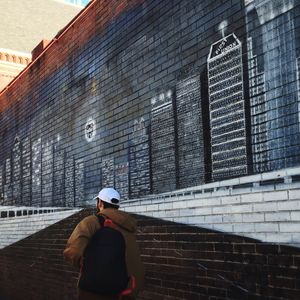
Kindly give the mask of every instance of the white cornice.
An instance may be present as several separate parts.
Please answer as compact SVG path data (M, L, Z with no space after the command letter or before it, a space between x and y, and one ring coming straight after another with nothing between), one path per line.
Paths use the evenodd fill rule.
M0 60L0 66L5 66L3 67L9 68L21 70L25 68L27 66L23 64L13 63L15 62L9 62Z
M1 53L5 53L9 54L23 57L31 59L32 56L31 53L22 52L9 49L1 48L0 47L0 51Z

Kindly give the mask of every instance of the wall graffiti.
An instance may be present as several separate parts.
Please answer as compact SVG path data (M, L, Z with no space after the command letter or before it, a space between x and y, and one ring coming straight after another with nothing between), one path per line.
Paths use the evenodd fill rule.
M79 158L74 161L75 167L75 172L73 176L73 180L75 188L74 191L75 194L74 199L74 205L70 205L73 206L80 206L84 205L85 199L84 187L85 183L84 179L85 165L83 160Z
M12 151L13 162L12 169L12 191L13 197L15 204L21 204L21 148L20 141L18 137L16 137L15 140L15 144Z
M32 175L31 180L32 180L31 184L32 196L32 203L35 207L41 205L42 201L41 194L41 164L42 160L41 143L41 138L38 139L33 141L32 144Z
M67 206L82 205L84 197L84 162L80 159L75 159L66 155L65 151L57 148L52 141L45 141L41 138L32 141L28 138L16 141L11 153L11 158L7 158L5 162L5 173L2 172L4 166L0 166L0 182L1 204L8 205L14 204L15 205L50 206Z
M128 199L129 195L129 166L128 162L124 163L121 163L115 166L115 183L114 185L118 191L122 194L123 199Z
M112 187L115 185L115 167L114 158L112 157L106 157L102 159L101 167L102 169L102 184L103 186Z
M212 45L208 59L209 100L210 104L211 149L212 153L212 176L213 180L219 180L223 178L248 174L246 143L245 102L243 79L242 46L235 34L230 34Z
M178 175L179 180L178 184L179 188L184 188L192 185L194 186L205 183L205 165L204 144L203 140L204 138L201 101L201 92L200 75L194 75L179 81L176 85L176 104L178 153Z
M147 32L134 32L135 21L122 27L115 19L114 29L93 37L81 50L77 50L61 69L45 80L36 90L30 91L27 101L42 99L40 108L35 109L33 119L25 118L11 133L9 119L15 110L0 113L8 118L0 118L2 138L7 141L0 146L0 203L12 204L69 206L84 205L92 193L104 186L113 186L119 189L124 199L137 198L241 176L300 166L300 43L299 0L255 0L221 1L213 7L208 1L190 1L193 5L178 0L166 3L159 1L153 6L168 5L171 16L176 14L175 4L181 3L193 18L190 24L177 17L159 17L153 21L153 28ZM110 41L111 48L105 49L106 39ZM139 9L130 18L139 15L144 8ZM15 111L22 111L22 107L17 104ZM219 17L210 19L209 12ZM39 125L45 118L44 128Z
M3 205L4 201L3 185L3 178L4 180L3 171L3 167L4 166L0 165L0 205Z
M175 122L174 99L172 91L170 90L164 93L163 92L151 99L152 106L151 115L151 166L153 182L153 192L157 193L176 189L176 157L175 153L176 149L175 142Z
M94 120L91 118L89 118L86 123L85 128L85 137L88 142L92 141L96 135L96 124L95 120Z
M22 182L21 180L22 186L22 204L26 205L30 205L31 201L31 177L32 173L31 162L31 143L30 139L27 137L21 142L22 146Z
M53 188L55 188L53 185L54 181L53 180L53 174L52 170L54 157L53 156L53 146L51 143L47 142L46 143L42 145L42 163L41 161L42 167L42 201L44 204L44 206L51 206L52 204L52 200Z
M146 195L151 192L151 179L150 168L150 147L149 134L145 120L142 116L141 118L134 120L134 122L130 139L129 154L129 195L132 197L138 197Z
M300 137L299 124L299 80L297 80L297 69L299 53L299 41L296 37L299 33L299 26L296 29L294 0L276 1L265 1L255 0L248 3L246 8L248 51L248 57L250 88L250 97L252 121L252 141L254 172L260 172L289 167L299 164L299 141Z
M11 159L9 158L8 157L5 161L5 177L3 178L5 183L4 186L4 203L8 202L14 203L12 195L11 180Z

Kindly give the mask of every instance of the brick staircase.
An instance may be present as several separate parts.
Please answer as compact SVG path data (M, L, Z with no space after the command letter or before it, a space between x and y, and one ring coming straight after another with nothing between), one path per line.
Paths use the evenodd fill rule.
M273 300L286 299L299 299L300 293L300 249L281 245L263 243L256 240L210 230L142 216L135 216L138 220L138 239L146 269L146 282L144 291L139 295L139 300L159 300L208 299L212 300L239 299L269 299ZM36 300L45 299L70 300L76 299L76 282L79 272L64 262L62 254L67 239L76 224L84 217L92 213L91 208L76 213L12 245L0 250L0 295L12 300L24 299L24 293L27 298Z

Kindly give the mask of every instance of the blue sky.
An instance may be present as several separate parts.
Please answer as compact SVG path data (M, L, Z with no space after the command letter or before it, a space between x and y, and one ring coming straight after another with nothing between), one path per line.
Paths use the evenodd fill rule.
M89 2L91 1L89 0L81 0L82 4L85 5ZM78 1L74 0L64 0L67 2L71 2L75 3Z

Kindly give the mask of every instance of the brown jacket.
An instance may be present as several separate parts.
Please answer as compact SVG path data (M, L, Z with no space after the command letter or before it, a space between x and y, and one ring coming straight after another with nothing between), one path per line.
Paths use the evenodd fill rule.
M133 275L136 280L136 288L130 299L135 299L140 289L142 288L144 279L144 271L140 256L139 250L136 241L136 221L125 212L114 209L108 209L103 210L100 214L112 220L117 225L117 229L122 233L125 239L126 247L126 260L128 275ZM82 259L85 249L91 238L100 227L98 219L94 214L85 218L76 226L67 243L66 248L63 253L66 260L76 267L80 267ZM79 289L79 300L110 300L118 299L118 297L105 297L86 292Z

